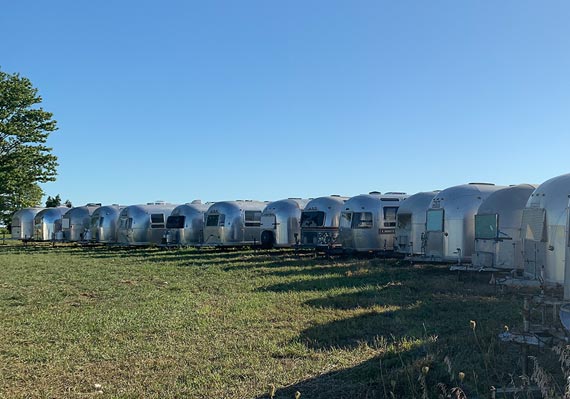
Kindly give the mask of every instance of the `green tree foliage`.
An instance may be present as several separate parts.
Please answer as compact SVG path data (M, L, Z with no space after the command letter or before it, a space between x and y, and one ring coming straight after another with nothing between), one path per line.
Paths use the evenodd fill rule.
M58 194L54 197L48 196L45 205L46 208L55 207L61 206L61 198L59 194Z
M0 70L0 217L7 225L13 212L22 207L38 205L41 199L42 191L38 184L55 180L57 163L57 157L50 153L52 149L45 145L50 133L57 129L56 121L52 119L52 113L43 110L39 105L43 101L29 79L16 74L9 74Z
M57 207L62 206L62 202L61 198L59 194L58 194L54 197L48 196L45 205L46 208L53 207ZM65 206L69 208L73 207L72 203L68 198L64 203L63 201L63 206Z

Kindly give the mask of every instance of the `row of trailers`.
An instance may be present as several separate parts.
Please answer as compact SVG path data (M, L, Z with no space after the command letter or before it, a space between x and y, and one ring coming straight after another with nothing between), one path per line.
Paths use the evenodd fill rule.
M554 177L538 186L523 184L505 187L486 183L473 183L451 187L441 191L423 192L409 196L403 193L372 193L348 198L334 195L307 200L292 198L269 203L257 201L229 201L203 204L199 200L181 206L161 202L128 206L91 204L74 208L26 208L15 213L12 224L12 237L17 239L43 241L94 242L127 246L161 245L176 246L224 246L261 245L267 247L310 247L348 252L374 252L388 255L395 253L415 259L437 262L471 263L476 268L519 270L522 274L553 283L570 282L570 174Z
M318 248L343 248L354 251L393 251L397 211L400 203L408 197L401 193L372 193L351 198L335 195L313 199L292 198L271 202L246 200L228 201L204 204L200 201L179 205L158 202L130 206L91 204L73 208L60 207L52 208L26 208L15 212L12 221L12 238L27 241L90 242L128 246L164 245L169 246L225 246L229 247L257 245L272 248L300 246ZM369 234L376 225L382 225L377 234Z

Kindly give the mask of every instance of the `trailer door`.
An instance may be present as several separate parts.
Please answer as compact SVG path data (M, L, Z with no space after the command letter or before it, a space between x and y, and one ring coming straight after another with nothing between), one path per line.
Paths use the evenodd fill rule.
M546 217L546 212L544 208L527 208L523 210L521 226L521 233L523 241L524 274L532 278L540 278L542 269L546 263Z
M440 258L444 258L444 209L431 209L427 211L426 220L426 255L431 257Z

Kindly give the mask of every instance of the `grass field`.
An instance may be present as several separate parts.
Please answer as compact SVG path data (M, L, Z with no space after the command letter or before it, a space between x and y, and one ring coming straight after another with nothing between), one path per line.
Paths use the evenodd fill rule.
M116 397L269 398L273 384L276 398L293 398L298 390L304 398L362 398L385 397L438 397L438 382L457 387L459 371L466 375L462 385L468 395L484 397L490 385L507 385L520 373L517 349L497 342L496 335L506 326L520 325L520 299L511 294L499 294L487 282L489 276L465 276L460 280L444 266L416 265L401 261L374 259L316 259L309 255L295 256L292 252L250 251L229 252L188 250L166 251L155 249L119 250L73 247L27 247L12 245L0 247L0 396L8 398L25 397ZM471 319L478 323L473 331Z

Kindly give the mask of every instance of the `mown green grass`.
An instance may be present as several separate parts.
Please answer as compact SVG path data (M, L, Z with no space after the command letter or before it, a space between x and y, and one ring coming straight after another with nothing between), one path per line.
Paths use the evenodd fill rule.
M208 252L191 249L172 251L153 249L123 250L71 247L25 247L12 245L0 248L0 389L1 397L124 397L256 398L269 397L271 383L276 387L276 398L292 398L297 390L306 398L352 398L383 397L393 392L396 397L420 397L422 390L417 378L423 365L431 368L426 378L430 395L436 395L438 382L456 386L455 376L461 370L467 375L462 388L474 394L492 385L507 385L512 378L508 374L518 375L518 356L511 346L498 344L496 337L505 325L520 325L520 300L512 294L500 294L487 284L488 276L467 276L460 280L444 266L419 265L380 259L317 259L288 252L266 251ZM478 321L475 333L470 327L470 320Z

